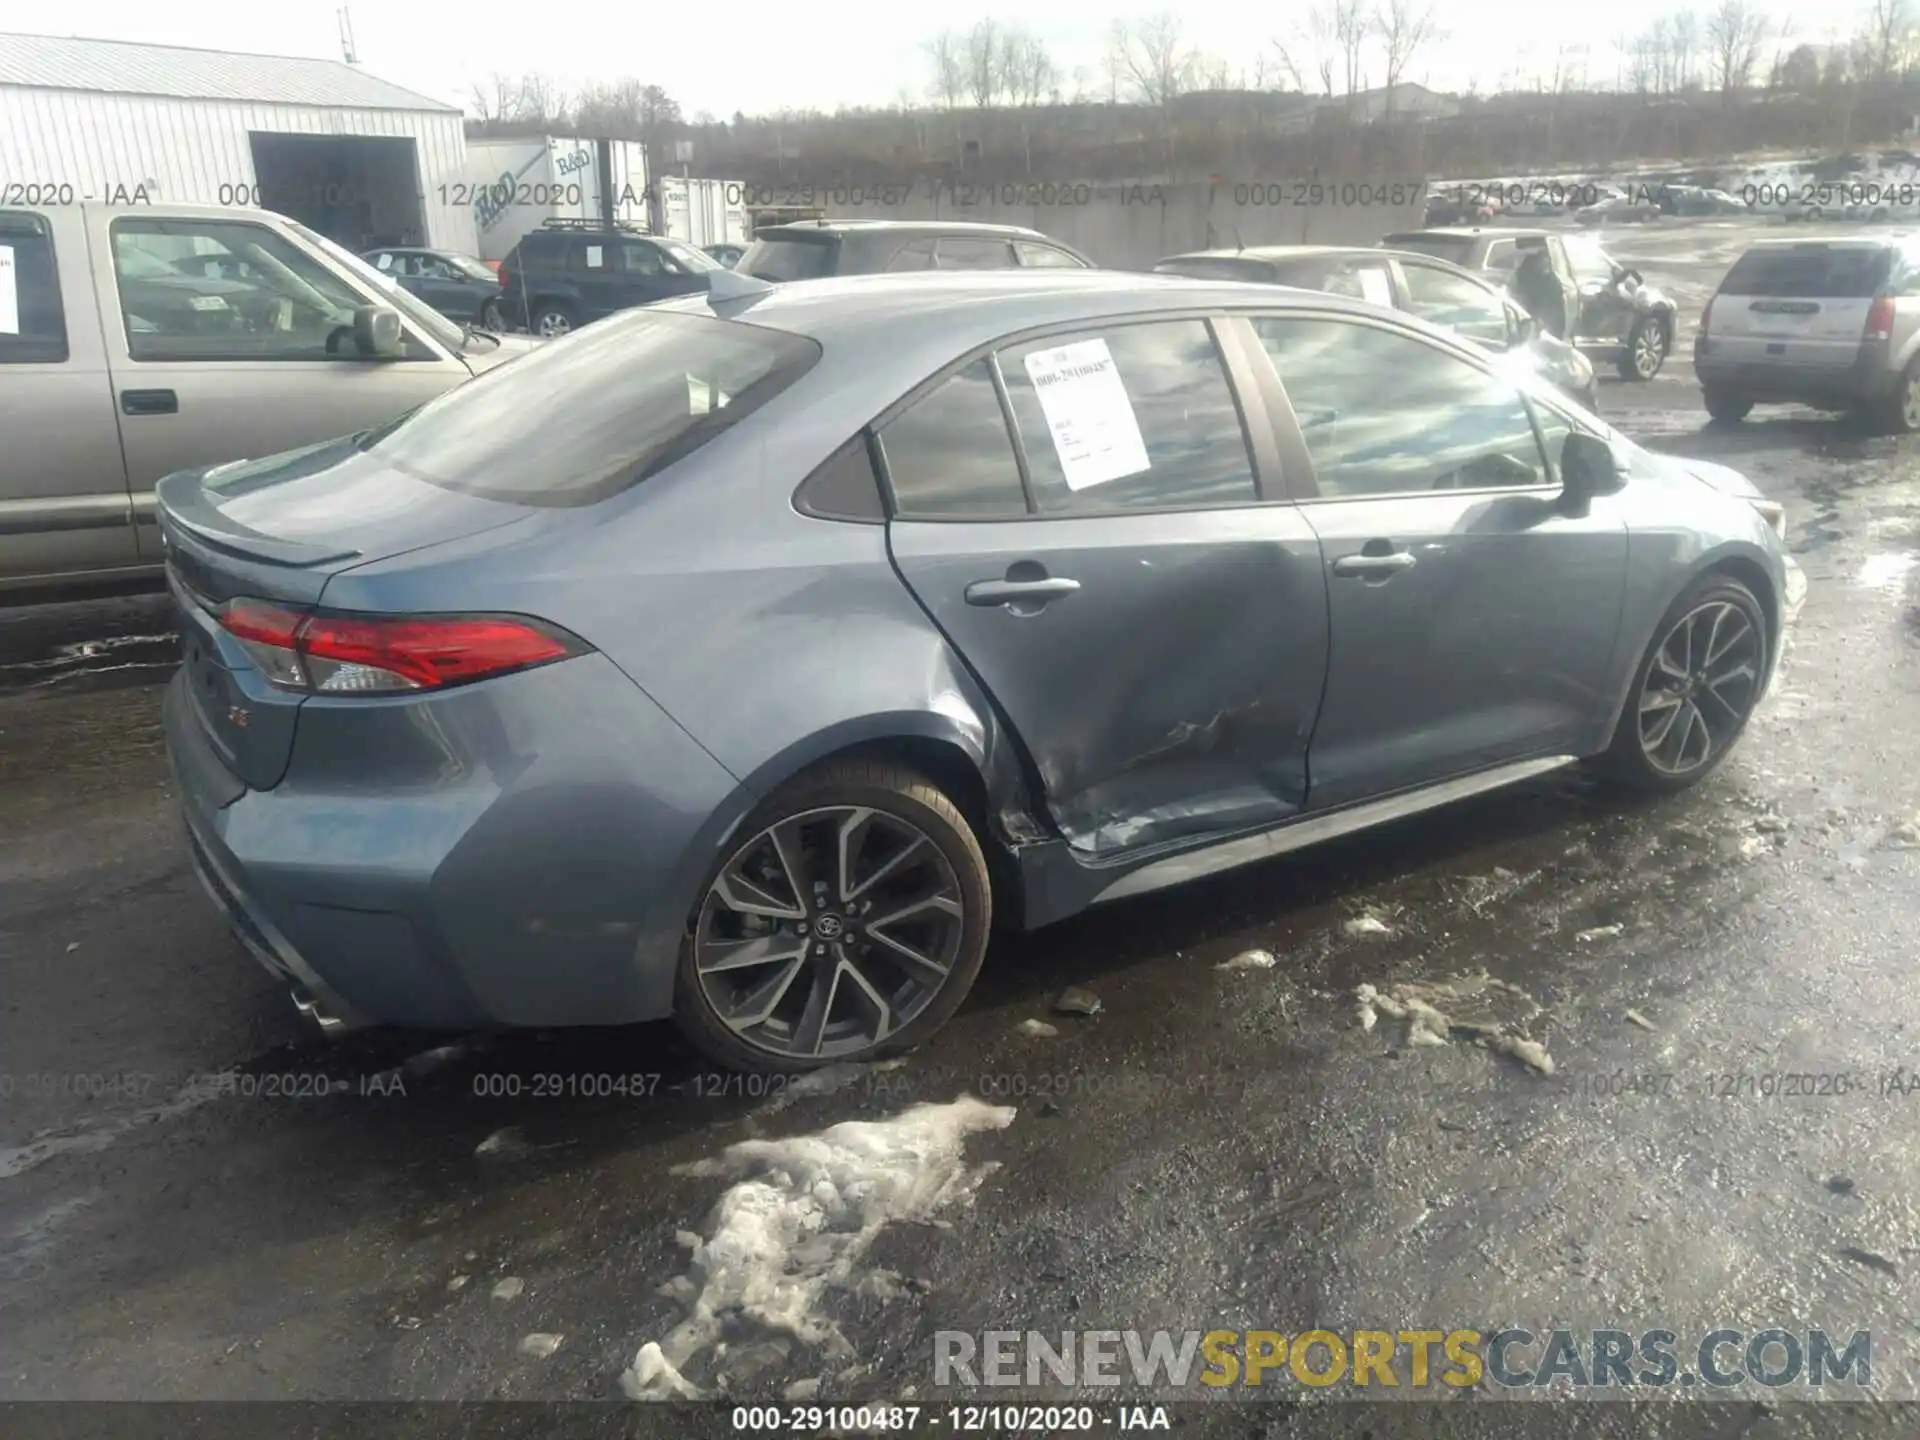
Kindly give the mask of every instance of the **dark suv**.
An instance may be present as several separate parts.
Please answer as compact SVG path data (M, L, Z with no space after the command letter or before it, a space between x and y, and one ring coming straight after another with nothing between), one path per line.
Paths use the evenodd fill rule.
M733 269L756 278L775 282L902 271L1037 268L1094 268L1094 261L1066 245L1025 227L965 222L823 219L763 227Z
M501 264L499 309L508 326L554 337L621 310L709 288L711 273L724 267L691 245L625 225L551 220L522 237Z

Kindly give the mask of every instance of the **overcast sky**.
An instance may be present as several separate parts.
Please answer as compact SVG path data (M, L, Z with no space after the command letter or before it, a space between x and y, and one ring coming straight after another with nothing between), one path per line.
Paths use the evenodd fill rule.
M1120 8L1093 0L1057 0L1045 7L885 5L872 7L734 0L721 5L672 3L561 6L469 0L443 6L363 2L349 8L362 67L374 75L455 104L469 105L473 85L494 71L539 71L569 84L632 77L663 86L688 116L896 102L905 93L924 96L930 78L923 43L943 23L960 29L985 16L1023 21L1046 42L1062 71L1082 70L1088 92L1103 91L1099 56L1111 21L1152 12L1157 4ZM1550 72L1557 47L1588 45L1592 79L1612 83L1616 69L1614 40L1639 30L1675 7L1650 0L1553 7L1512 0L1438 0L1437 15L1449 38L1417 57L1407 77L1443 89L1496 88L1514 71ZM62 0L57 25L21 10L0 25L50 33L284 55L340 58L338 7L334 0L285 0L273 5L212 0L161 6L127 0ZM1242 0L1185 0L1176 8L1194 43L1247 69L1304 5L1250 6ZM1801 37L1820 42L1828 30L1852 24L1854 5L1844 1L1813 9L1819 21L1795 26Z

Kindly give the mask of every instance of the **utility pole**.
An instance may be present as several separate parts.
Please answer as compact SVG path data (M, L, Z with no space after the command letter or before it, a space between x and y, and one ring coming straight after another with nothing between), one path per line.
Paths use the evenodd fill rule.
M358 65L358 59L353 34L349 8L343 7L337 11L339 35L345 62L350 65Z

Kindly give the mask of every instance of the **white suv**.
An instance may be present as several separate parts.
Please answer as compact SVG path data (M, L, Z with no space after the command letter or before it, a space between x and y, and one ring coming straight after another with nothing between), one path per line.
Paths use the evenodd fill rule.
M1709 414L1717 421L1738 422L1759 402L1799 403L1827 410L1863 412L1894 431L1911 432L1920 427L1920 239L1893 237L1758 241L1733 265L1703 312L1694 343L1694 365Z

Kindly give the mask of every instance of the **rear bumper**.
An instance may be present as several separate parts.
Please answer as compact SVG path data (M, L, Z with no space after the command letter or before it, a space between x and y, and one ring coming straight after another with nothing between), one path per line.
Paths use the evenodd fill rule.
M285 779L270 791L245 788L212 757L176 676L162 714L196 872L247 951L327 1020L440 1028L631 1023L670 1014L681 932L729 817L750 803L736 782L604 657L592 655L436 696L386 701L307 702Z
M1730 362L1695 342L1694 371L1702 387L1765 402L1799 403L1848 409L1871 404L1885 398L1894 388L1899 375L1890 368L1884 346L1865 345L1852 363L1826 366Z

